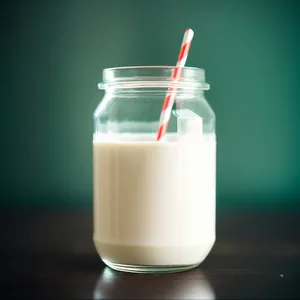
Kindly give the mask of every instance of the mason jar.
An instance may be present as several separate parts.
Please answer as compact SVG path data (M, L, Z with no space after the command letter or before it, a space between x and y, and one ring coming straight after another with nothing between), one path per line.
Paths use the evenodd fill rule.
M93 237L96 249L105 264L116 270L141 273L182 271L193 268L200 264L210 252L215 240L215 209L216 153L215 115L204 96L204 91L210 88L206 82L204 69L186 67L181 69L181 80L173 81L171 76L177 67L153 66L106 68L103 73L103 82L97 86L105 91L104 96L94 114L93 153L94 223L94 232ZM162 138L158 139L158 129L160 125L162 108L167 93L172 93L174 101L171 107L166 131Z

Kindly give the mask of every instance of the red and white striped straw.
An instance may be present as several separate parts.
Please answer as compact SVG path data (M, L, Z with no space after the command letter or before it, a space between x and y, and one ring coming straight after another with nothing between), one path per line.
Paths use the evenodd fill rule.
M159 141L166 133L168 125L171 115L172 108L176 97L175 88L169 88L165 98L161 113L160 118L159 126L157 136L157 141ZM182 69L185 65L188 55L191 44L194 34L192 29L186 28L185 32L180 50L177 62L176 67L173 72L172 77L173 80L176 81L180 79L182 73Z

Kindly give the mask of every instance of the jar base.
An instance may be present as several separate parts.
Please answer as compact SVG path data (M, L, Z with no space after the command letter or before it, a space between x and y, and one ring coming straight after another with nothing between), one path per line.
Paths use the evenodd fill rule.
M109 267L114 270L119 271L133 273L151 274L156 273L173 273L186 271L197 267L199 264L186 265L170 266L160 266L140 265L131 265L114 263L103 259L103 262Z

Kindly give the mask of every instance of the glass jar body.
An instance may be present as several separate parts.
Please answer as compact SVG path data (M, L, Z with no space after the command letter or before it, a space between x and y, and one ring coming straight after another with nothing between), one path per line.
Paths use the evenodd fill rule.
M115 269L132 272L169 272L190 269L201 263L211 250L215 240L215 183L216 155L215 116L207 102L201 89L176 88L176 97L171 114L166 134L160 141L156 140L160 113L168 87L161 86L126 88L108 86L103 99L94 113L93 157L94 203L94 242L97 250L103 261L109 266Z

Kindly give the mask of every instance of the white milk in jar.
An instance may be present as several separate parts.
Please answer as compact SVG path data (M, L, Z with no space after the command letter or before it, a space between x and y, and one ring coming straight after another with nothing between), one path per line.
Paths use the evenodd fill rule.
M199 264L208 254L215 240L215 139L210 136L197 138L193 135L182 138L176 135L168 135L164 141L156 142L154 137L139 134L114 137L101 136L101 142L94 141L93 147L94 159L94 242L99 253L104 260L131 265L190 265Z

